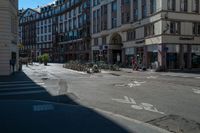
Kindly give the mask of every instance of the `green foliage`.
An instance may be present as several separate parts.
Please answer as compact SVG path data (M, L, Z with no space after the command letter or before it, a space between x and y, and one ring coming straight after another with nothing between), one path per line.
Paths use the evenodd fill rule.
M42 56L38 56L38 62L41 63L43 62L43 57Z
M42 60L45 64L46 63L49 61L49 55L47 54L43 54L42 56Z

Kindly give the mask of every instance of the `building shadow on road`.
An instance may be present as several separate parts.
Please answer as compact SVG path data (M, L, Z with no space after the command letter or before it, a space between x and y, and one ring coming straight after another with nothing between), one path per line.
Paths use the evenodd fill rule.
M77 102L67 95L52 96L51 94L46 91L46 89L39 85L29 78L24 72L19 72L14 75L9 76L5 77L1 76L0 79L0 128L1 132L8 133L18 132L23 133L62 133L66 132L73 133L130 133L131 131L112 119L107 117L103 114L79 104ZM33 93L36 91L39 93Z

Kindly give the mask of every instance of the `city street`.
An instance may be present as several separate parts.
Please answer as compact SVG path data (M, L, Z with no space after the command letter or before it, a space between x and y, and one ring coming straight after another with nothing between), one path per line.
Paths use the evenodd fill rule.
M72 105L77 104L99 111L117 115L126 119L138 120L171 131L179 133L179 131L194 133L200 132L200 105L199 107L200 99L200 75L196 74L170 73L159 73L147 71L148 72L133 72L130 70L116 71L118 72L110 71L102 71L102 73L94 74L88 74L66 69L62 67L62 64L49 64L47 67L42 64L34 63L33 65L23 66L23 73L17 73L11 77L0 79L0 100L31 100L52 101L57 103L72 104ZM26 80L22 79L26 77Z

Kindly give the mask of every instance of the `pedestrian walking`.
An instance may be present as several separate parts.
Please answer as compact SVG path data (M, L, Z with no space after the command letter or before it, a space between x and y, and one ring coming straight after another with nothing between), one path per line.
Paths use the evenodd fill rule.
M132 57L132 68L133 70L137 70L138 66L137 68L137 64L135 58L136 57Z
M10 67L12 67L12 72L14 73L15 72L15 68L16 60L15 59L11 59L10 62Z

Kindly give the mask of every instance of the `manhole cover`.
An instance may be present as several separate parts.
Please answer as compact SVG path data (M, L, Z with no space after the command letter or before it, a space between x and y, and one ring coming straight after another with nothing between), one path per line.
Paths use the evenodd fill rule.
M170 115L163 117L146 122L151 124L167 130L173 133L200 133L200 123L194 122L196 121L186 119L180 116L174 115Z

